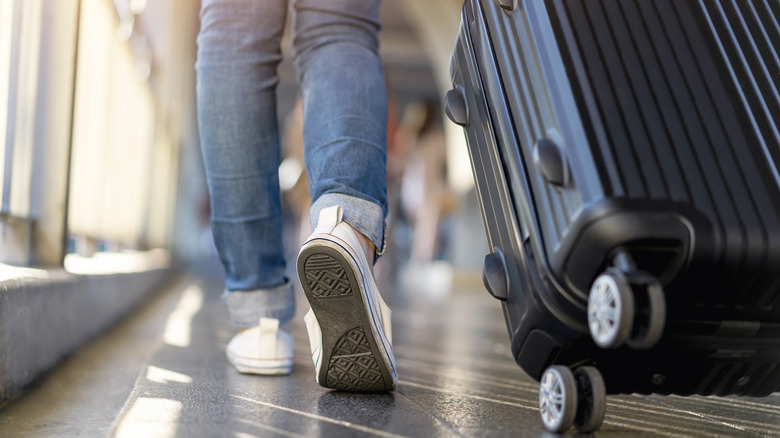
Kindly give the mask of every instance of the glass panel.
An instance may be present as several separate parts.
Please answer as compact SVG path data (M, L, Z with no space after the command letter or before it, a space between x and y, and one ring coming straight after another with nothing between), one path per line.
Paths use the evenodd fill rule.
M25 0L23 3L19 60L18 93L17 98L15 136L13 148L13 172L11 186L10 213L15 216L25 218L29 217L30 209L34 140L36 121L36 105L37 97L41 32L42 0Z
M110 170L106 175L105 185L109 194L103 203L105 223L103 233L112 238L132 245L140 237L142 224L147 213L148 197L148 185L151 178L150 171L151 147L153 143L152 129L153 101L146 83L140 81L136 72L136 61L126 44L116 41L114 55L113 80L111 86L112 101L109 111L111 118L106 166Z
M10 185L10 181L6 181L6 176L10 179L10 174L6 175L5 169L7 123L11 104L9 101L9 89L11 68L12 48L14 28L14 16L20 12L15 9L16 0L0 0L0 206L8 205L3 199L6 185Z
M71 168L69 223L70 231L75 234L93 237L100 226L101 203L103 196L103 181L105 154L104 146L108 140L108 112L110 103L109 82L111 75L112 43L116 35L109 2L101 0L82 0L80 23L76 89L74 111L74 123Z
M136 58L131 48L131 42L119 38L117 32L118 23L110 2L99 0L82 0L82 11L74 125L69 226L72 234L135 246L143 233L148 213L154 138L155 104L148 82L139 77Z

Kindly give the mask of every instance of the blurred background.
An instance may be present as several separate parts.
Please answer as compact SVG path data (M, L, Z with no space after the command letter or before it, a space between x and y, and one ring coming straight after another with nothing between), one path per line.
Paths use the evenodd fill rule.
M0 281L3 287L0 296L0 400L13 393L85 339L96 334L146 297L175 268L202 265L218 270L209 224L209 203L196 124L195 63L200 4L194 0L0 0ZM480 214L461 128L444 121L441 98L450 87L449 58L460 23L460 0L384 0L382 11L381 51L389 94L388 171L390 196L389 251L376 267L383 280L437 294L447 294L453 282L480 285L482 256L487 253ZM307 230L309 200L302 166L300 109L294 71L288 57L279 69L278 110L283 126L283 160L281 171L288 249L294 255ZM46 321L55 334L42 344L30 329L31 321ZM283 43L284 53L290 54L289 35Z
M0 262L22 266L60 266L71 252L87 257L97 252L159 248L171 250L174 256L190 260L208 252L208 200L198 142L194 88L199 2L189 0L0 0L0 179L3 229ZM386 0L383 5L381 53L384 61L390 104L388 143L390 188L394 205L391 220L398 228L394 239L399 251L422 262L456 259L451 218L472 189L471 172L460 129L443 122L440 99L449 87L449 56L459 24L459 0ZM288 59L280 66L279 119L284 121L284 154L288 159L279 171L292 217L303 212L306 194L301 193L300 117L296 110L298 90L293 69ZM289 38L285 39L284 51L290 53Z

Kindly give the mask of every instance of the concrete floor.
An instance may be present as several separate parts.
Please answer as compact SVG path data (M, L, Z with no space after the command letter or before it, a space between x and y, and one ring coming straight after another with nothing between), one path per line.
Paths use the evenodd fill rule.
M401 283L405 286L386 287L383 294L393 309L394 346L399 372L398 390L390 394L347 394L326 390L315 383L302 316L308 307L301 294L293 329L296 342L296 362L291 377L259 377L238 374L225 360L224 349L233 332L220 296L220 278L201 274L183 274L142 309L68 359L22 397L0 408L0 437L108 436L121 437L309 437L313 436L458 437L548 436L539 420L537 384L522 373L510 357L507 335L500 306L473 280L449 288L422 288L416 278ZM780 436L780 394L765 399L641 396L610 396L606 421L598 436Z

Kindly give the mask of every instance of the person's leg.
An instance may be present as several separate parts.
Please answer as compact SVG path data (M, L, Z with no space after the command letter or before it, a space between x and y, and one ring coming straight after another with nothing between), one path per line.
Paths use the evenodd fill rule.
M197 83L198 112L202 149L211 199L213 235L226 276L226 300L234 325L241 330L259 325L260 318L270 318L284 322L291 319L294 313L294 299L289 281L285 276L285 260L282 246L280 192L278 179L279 143L275 91L278 80L276 69L282 58L280 43L286 18L287 4L286 0L203 0L201 14L201 28L198 38Z
M384 218L387 210L386 153L387 101L377 42L379 0L297 0L294 4L294 59L301 84L304 108L304 135L305 159L313 202L310 215L314 232L299 252L297 267L302 287L312 309L306 317L318 382L323 386L342 390L371 391L394 389L397 378L391 343L390 314L377 289L371 269L376 249L382 250L384 243Z
M342 205L344 220L369 239L380 252L384 244L384 220L387 210L386 148L387 134L387 97L381 63L378 53L379 0L297 0L294 4L294 61L301 84L304 108L304 131L305 159L313 204L310 213L313 230L322 209L334 205Z

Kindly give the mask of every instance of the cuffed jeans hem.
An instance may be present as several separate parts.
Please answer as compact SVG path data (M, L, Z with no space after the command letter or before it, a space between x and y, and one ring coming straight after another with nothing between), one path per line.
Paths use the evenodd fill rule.
M310 218L311 228L313 231L316 227L320 211L326 208L334 206L341 206L343 211L343 220L365 236L375 245L378 257L384 252L385 236L385 226L383 209L378 205L370 201L343 194L335 193L326 193L318 198L312 205L310 209Z
M295 311L295 299L292 285L289 281L282 285L272 288L249 291L226 291L223 296L226 302L231 319L235 328L242 329L257 326L261 318L270 318L277 319L282 323L289 321L293 318Z

